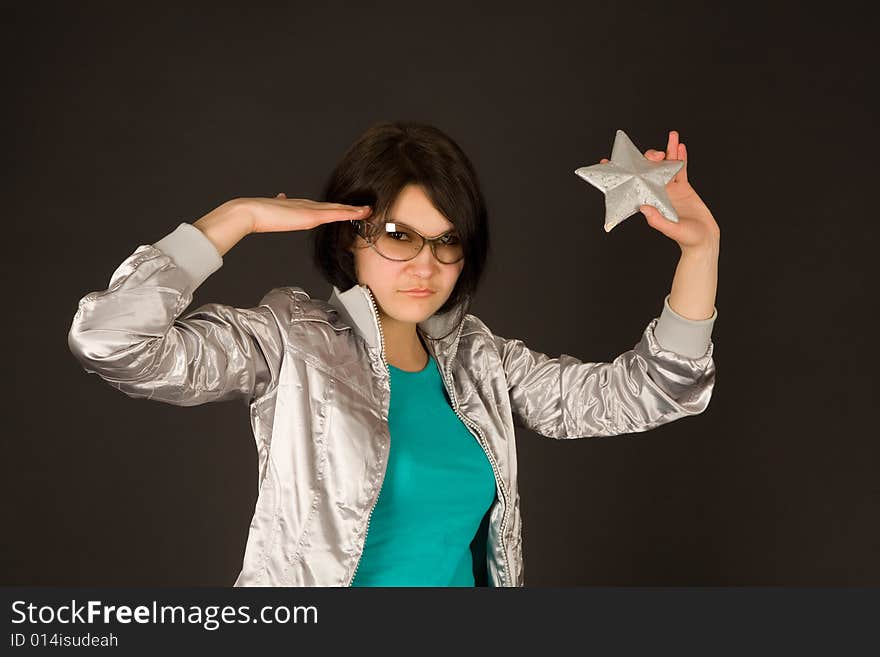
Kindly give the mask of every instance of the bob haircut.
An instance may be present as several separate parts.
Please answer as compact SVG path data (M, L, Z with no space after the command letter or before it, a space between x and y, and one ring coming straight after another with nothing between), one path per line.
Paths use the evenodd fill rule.
M354 205L371 205L372 211L367 221L383 221L402 189L409 184L419 184L436 209L456 227L464 249L464 266L447 301L437 310L438 314L449 312L458 304L462 304L457 326L469 310L484 269L489 250L488 213L474 167L462 149L448 136L434 126L412 121L386 121L371 125L348 149L330 175L323 189L321 201ZM353 255L349 250L357 235L354 225L347 221L333 221L316 226L312 231L314 262L325 279L343 292L357 284Z

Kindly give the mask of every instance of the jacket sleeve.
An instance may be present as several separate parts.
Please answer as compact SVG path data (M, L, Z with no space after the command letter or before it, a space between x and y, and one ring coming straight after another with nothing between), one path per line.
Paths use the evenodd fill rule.
M717 311L709 319L696 321L681 317L670 308L667 295L660 317L652 319L634 348L618 356L611 362L583 362L567 354L554 358L527 348L521 340L494 336L507 380L509 396L515 425L529 429L541 435L558 439L616 435L643 432L685 416L702 413L707 407L714 387L715 369L713 358L714 346L710 338Z
M292 302L291 288L275 288L265 295L258 306L245 309L214 303L205 304L180 318L181 313L192 301L192 291L222 265L222 258L210 240L194 225L183 223L157 243L139 246L113 273L106 290L89 293L80 300L68 334L68 347L87 372L96 374L130 397L152 399L184 407L239 398L249 404L276 384L284 347L281 324L289 315Z

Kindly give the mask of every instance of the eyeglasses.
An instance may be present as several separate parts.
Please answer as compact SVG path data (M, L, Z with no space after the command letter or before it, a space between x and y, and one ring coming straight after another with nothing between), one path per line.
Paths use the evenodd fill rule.
M376 252L387 259L395 261L405 261L413 259L420 253L425 243L429 243L434 255L441 263L452 264L464 258L463 247L459 238L452 230L433 238L425 237L413 228L405 224L397 222L387 222L371 223L364 220L350 220L358 234L365 239Z

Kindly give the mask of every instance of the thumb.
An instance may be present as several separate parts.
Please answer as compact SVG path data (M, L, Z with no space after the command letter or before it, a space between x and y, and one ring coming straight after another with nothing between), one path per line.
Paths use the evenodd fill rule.
M648 205L641 205L640 210L645 217L648 224L666 234L666 224L670 223L654 206Z
M653 206L649 205L640 205L639 209L650 223L651 219L655 218L659 215L659 211Z
M654 206L646 205L641 205L640 210L644 215L648 224L655 229L674 241L678 242L680 237L680 225L668 219L659 212Z

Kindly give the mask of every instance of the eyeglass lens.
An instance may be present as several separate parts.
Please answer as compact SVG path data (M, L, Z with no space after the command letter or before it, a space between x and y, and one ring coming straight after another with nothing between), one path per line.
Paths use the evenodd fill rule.
M379 225L376 229L374 245L381 255L387 258L395 260L408 260L416 256L422 247L423 239L415 230L405 224L386 222ZM434 249L437 259L444 263L450 264L458 261L464 256L461 241L456 233L449 233L438 238L434 243Z

